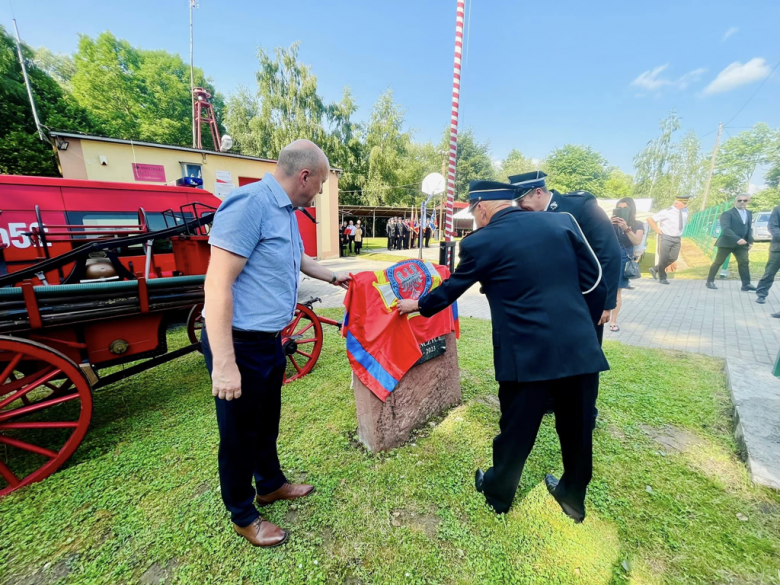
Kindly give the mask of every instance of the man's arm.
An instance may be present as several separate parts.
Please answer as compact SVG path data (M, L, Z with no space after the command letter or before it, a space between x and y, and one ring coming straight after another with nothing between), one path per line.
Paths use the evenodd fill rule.
M768 229L771 235L773 240L780 242L780 206L776 206L773 210L770 216L770 219L768 223Z
M346 283L351 280L350 275L345 273L336 273L324 267L306 254L302 254L301 261L301 272L310 277L336 285L346 289L348 285Z
M748 235L747 239L748 245L752 247L754 243L754 238L752 224L752 214L749 210L747 214Z
M581 226L583 232L588 234L588 242L595 253L601 265L602 271L602 278L606 286L607 292L606 301L602 318L604 323L609 317L609 312L617 306L617 292L620 279L621 261L621 249L612 222L605 212L599 207L597 202L594 198L589 200L583 210Z
M227 251L215 246L211 246L211 257L205 281L206 325L208 329L208 339L213 357L212 380L212 394L222 399L230 400L241 397L241 377L237 365L233 345L232 327L233 317L233 304L232 285L245 266L247 259L237 254Z
M653 217L648 217L647 219L649 227L659 235L662 235L660 228L657 224Z
M399 313L404 314L419 311L424 317L429 317L441 311L449 306L454 302L479 279L479 271L476 260L462 240L460 247L459 263L455 270L446 281L426 295L417 300L406 299L399 302Z
M571 214L567 214L571 220L571 232L572 244L577 257L580 287L583 294L588 294L594 291L598 286L602 278L602 266L595 252L594 252L576 220Z

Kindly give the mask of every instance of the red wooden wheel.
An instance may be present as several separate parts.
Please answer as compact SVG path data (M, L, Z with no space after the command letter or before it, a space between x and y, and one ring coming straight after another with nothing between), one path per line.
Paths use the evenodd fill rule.
M0 498L20 488L48 477L63 465L78 447L86 433L91 418L93 404L90 384L78 366L64 355L40 343L20 338L0 336Z
M311 309L302 304L298 304L292 321L281 333L283 347L288 360L284 382L286 384L307 375L314 367L322 349L323 341L323 335L322 326L318 317Z
M192 344L198 343L200 340L200 334L203 327L203 323L202 312L204 307L203 303L196 304L198 305L193 306L189 314L187 322L187 331L189 339Z

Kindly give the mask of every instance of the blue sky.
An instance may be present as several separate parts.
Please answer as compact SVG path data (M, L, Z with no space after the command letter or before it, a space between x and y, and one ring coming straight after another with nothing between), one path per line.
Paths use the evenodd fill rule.
M718 122L727 122L745 104L780 58L777 24L780 20L780 3L776 0L659 0L648 2L562 0L544 3L501 0L466 0L470 9L461 98L461 127L472 127L480 140L489 140L494 159L503 158L513 146L536 158L566 143L590 144L623 170L632 172L632 158L657 132L658 120L676 107L685 128L697 131L706 150L712 149ZM390 86L406 111L406 122L420 140L437 140L449 121L456 0L349 0L274 2L239 0L201 0L195 13L196 61L227 95L240 84L255 87L256 50L302 41L300 57L317 75L321 94L327 100L339 100L344 86L350 85L360 109L357 117L365 119L378 95ZM33 46L44 45L57 52L73 52L80 32L92 36L107 30L143 48L162 48L188 57L188 0L137 0L133 2L70 0L3 0L0 4L0 23L11 29L12 8L18 20L24 41ZM780 69L731 123L723 139L758 121L780 128Z

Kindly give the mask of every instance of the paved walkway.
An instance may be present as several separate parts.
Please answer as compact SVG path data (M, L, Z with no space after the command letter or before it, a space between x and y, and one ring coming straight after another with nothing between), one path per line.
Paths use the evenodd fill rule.
M620 332L605 331L605 339L634 345L690 351L724 358L728 357L757 362L761 364L773 364L780 348L780 319L771 318L771 313L780 311L780 286L773 287L765 305L757 305L755 293L741 292L739 280L717 281L718 290L708 290L701 280L670 280L670 285L663 285L647 276L634 283L636 290L623 290L624 307L619 317ZM301 285L299 297L304 300L314 295L322 298L324 307L342 307L344 292L321 282L307 280ZM462 296L458 303L460 316L490 319L488 303L476 285ZM335 271L380 270L391 263L366 260L353 257L322 262ZM415 254L417 250L390 251L374 250L405 257ZM438 249L430 248L424 251L424 257L437 261Z

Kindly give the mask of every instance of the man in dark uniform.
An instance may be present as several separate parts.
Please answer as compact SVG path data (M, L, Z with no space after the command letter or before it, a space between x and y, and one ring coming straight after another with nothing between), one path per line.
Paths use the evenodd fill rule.
M559 482L552 474L545 477L547 488L568 515L580 523L585 517L584 501L586 489L592 475L592 414L597 393L599 372L609 368L598 342L584 296L598 289L602 268L574 218L568 214L531 214L511 205L519 193L512 185L488 181L473 181L470 185L471 209L479 229L460 242L460 262L450 278L419 300L402 300L398 306L402 314L419 310L423 316L430 316L450 305L476 282L480 282L489 302L493 329L494 363L501 409L500 432L493 442L493 467L485 473L478 469L475 477L476 489L484 494L488 503L500 514L509 510L519 483L524 465L533 445L548 402L552 397L563 458L564 473Z
M586 298L597 332L599 343L602 341L604 324L608 322L611 310L616 307L621 265L621 251L613 225L605 212L599 207L595 197L590 193L583 191L561 194L554 190L548 191L544 172L536 171L509 177L510 183L517 187L520 194L518 203L521 208L527 211L569 212L576 219L589 243L598 258L602 268L602 280L597 290L590 294Z
M401 224L401 240L403 250L409 249L410 230L409 225L407 220L403 220Z
M390 218L386 224L387 238L387 246L388 250L391 250L393 245L394 231L394 219Z
M395 223L394 248L394 249L399 250L401 249L402 229L402 222L400 217L397 217Z

